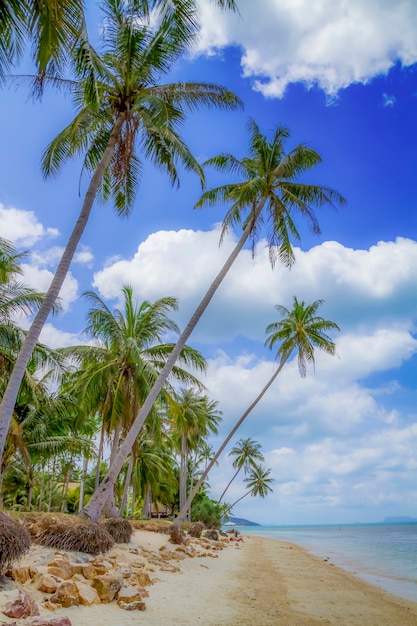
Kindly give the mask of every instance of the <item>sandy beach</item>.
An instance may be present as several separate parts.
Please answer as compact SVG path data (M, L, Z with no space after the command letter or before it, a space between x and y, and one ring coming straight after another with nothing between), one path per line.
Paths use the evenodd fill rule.
M345 626L417 626L417 604L389 594L381 590L292 544L251 536L244 536L242 542L214 542L210 543L193 540L187 552L169 542L169 536L159 533L139 530L135 532L129 544L119 544L105 556L105 561L126 569L139 560L153 583L145 587L150 596L144 598L146 611L125 611L114 602L89 606L73 606L49 611L42 602L48 597L36 589L32 579L22 584L9 579L0 592L0 610L22 590L36 601L42 616L51 620L66 615L73 626L104 626L149 624L156 626L169 624L215 626L225 625L298 626L325 624L339 624ZM31 553L22 560L18 567L28 566L42 570L54 555L54 550L32 545ZM30 624L34 618L15 620L2 615L0 624ZM69 556L80 559L80 554Z

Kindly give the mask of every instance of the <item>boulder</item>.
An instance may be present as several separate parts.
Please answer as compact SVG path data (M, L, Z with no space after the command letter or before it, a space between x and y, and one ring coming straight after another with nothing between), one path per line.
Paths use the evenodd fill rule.
M218 531L214 529L210 529L205 532L205 537L211 540L218 541L219 537L219 535Z
M130 611L137 610L143 611L147 608L145 602L141 601L137 601L128 603L122 601L118 601L117 603L119 607L120 608L124 610Z
M90 606L94 604L100 604L101 601L96 589L95 589L88 584L77 581L75 581L76 586L79 600L79 603L84 606Z
M113 601L122 587L123 583L123 577L107 572L109 573L99 576L95 577L92 582L92 586L97 592L100 599L102 603L109 603Z
M16 618L16 619L39 615L39 611L38 607L33 599L27 594L20 591L18 597L14 600L12 600L6 604L2 610L3 614L11 618Z
M67 608L71 606L76 606L80 604L79 600L77 587L75 581L69 580L61 583L58 587L55 592L50 598L50 602L59 604L63 607Z
M65 616L50 619L42 616L34 619L30 622L30 626L73 626L69 618Z
M6 572L6 575L11 578L18 583L23 584L29 580L32 576L33 572L30 567L16 567Z
M63 581L59 578L49 573L40 573L34 580L34 584L36 589L45 593L51 594L55 592L59 586Z
M118 594L118 603L120 601L124 602L129 603L143 599L139 590L133 587L129 586L125 586L121 588Z

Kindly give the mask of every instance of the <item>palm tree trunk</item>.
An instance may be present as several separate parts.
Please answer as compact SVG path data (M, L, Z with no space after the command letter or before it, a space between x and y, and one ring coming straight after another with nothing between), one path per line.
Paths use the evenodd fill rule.
M151 486L148 484L145 489L144 497L143 502L142 513L143 517L150 518L151 516L152 494Z
M109 518L116 518L120 517L119 512L116 506L114 490L115 482L113 488L108 495L107 501L105 503L102 510L105 516ZM110 466L116 457L120 439L121 425L119 421L116 425L114 435L111 451L110 460Z
M81 513L84 516L93 521L97 521L125 460L130 452L148 415L152 408L189 337L199 321L225 277L247 241L257 220L264 206L266 200L262 200L254 211L252 217L248 222L242 235L232 252L210 286L179 338L171 354L156 380L120 448L116 458L103 481Z
M134 453L132 453L130 458L126 477L125 482L123 495L121 504L119 509L119 513L122 517L127 504L128 492L131 485L131 481L133 469L135 461Z
M55 274L41 306L32 323L23 343L7 385L0 407L0 459L2 457L18 392L24 376L25 370L48 316L52 310L67 274L78 245L87 224L101 180L109 164L124 121L125 114L121 114L115 121L106 149L100 162L92 177L78 218L67 244Z
M227 513L232 510L234 506L244 498L253 492L250 490L247 492L242 496L226 509L225 514L225 515L229 514Z
M219 504L220 503L224 496L231 484L235 479L242 468L240 466L232 478L229 482L218 500Z
M281 360L277 369L266 385L263 388L256 398L246 410L241 417L236 423L210 462L191 492L186 503L177 516L174 521L174 525L179 526L184 519L191 504L202 483L203 483L212 467L214 466L217 460L238 429L246 418L260 401L279 374L291 354L291 351Z
M103 457L104 442L105 430L104 420L102 420L102 425L100 435L97 464L96 470L95 483L95 489L96 491L100 483L100 478L101 464Z
M180 472L179 493L179 498L180 510L184 505L187 498L187 456L188 448L186 439L186 435L182 435L181 442Z
M83 464L82 477L80 485L80 489L79 504L78 511L79 513L82 509L84 501L85 487L85 483L88 470L88 456L86 455L85 454Z

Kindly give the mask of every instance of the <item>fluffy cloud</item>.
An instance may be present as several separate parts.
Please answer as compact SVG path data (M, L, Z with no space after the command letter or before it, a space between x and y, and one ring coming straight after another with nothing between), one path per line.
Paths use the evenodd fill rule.
M278 303L290 307L294 295L308 302L323 298L322 314L338 323L343 332L360 328L374 329L378 324L383 330L388 324L410 330L415 313L413 293L417 290L417 276L414 269L417 264L417 242L401 238L393 242L381 242L367 250L352 250L336 242L326 242L307 251L296 250L297 262L290 271L278 264L273 271L268 262L268 252L265 241L258 242L254 259L249 250L242 251L200 323L195 336L201 341L229 341L240 335L256 340L263 340L266 325L277 319L274 307ZM119 298L122 284L132 284L139 298L153 300L170 294L180 299L179 323L183 326L234 245L234 241L230 236L218 247L219 231L215 229L209 232L185 230L177 231L160 231L151 235L138 249L133 258L114 260L94 276L94 285L105 298Z
M385 74L397 61L406 66L417 62L417 4L412 0L398 0L394 3L389 0L351 0L347 3L340 0L298 0L262 0L262 11L254 0L238 0L239 14L222 13L208 0L203 0L201 9L202 27L196 53L212 54L228 45L235 45L242 49L242 66L244 76L254 79L254 87L266 96L281 97L290 83L303 82L309 87L316 84L331 95L355 82L365 83L378 74Z
M32 211L27 211L11 207L6 207L0 203L1 236L6 239L13 242L20 247L25 247L32 246L43 238L48 237L56 237L59 233L58 229L50 228L46 228L40 223L35 215Z

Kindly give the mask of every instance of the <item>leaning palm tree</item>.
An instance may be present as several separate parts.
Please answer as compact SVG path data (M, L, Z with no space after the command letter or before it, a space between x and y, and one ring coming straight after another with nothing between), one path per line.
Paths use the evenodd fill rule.
M240 160L229 154L223 154L207 161L221 170L237 174L243 179L239 182L229 184L204 192L196 206L211 205L219 201L232 204L223 223L223 235L235 225L243 226L243 232L234 249L204 295L180 337L170 357L148 396L125 442L102 484L84 509L84 515L96 521L107 498L107 491L111 488L129 451L154 403L180 352L242 249L249 239L254 242L264 223L271 225L268 234L271 264L277 257L289 267L295 262L291 240L300 238L293 219L293 213L298 213L308 221L316 233L320 232L313 208L344 203L343 197L333 189L299 181L300 176L320 163L320 156L312 149L300 144L288 152L284 148L290 134L287 128L277 128L270 142L261 132L254 120L249 121L250 140L249 156Z
M103 4L105 15L105 26L102 30L105 50L100 57L84 38L76 51L75 77L72 81L51 80L55 84L64 84L73 94L78 110L76 117L52 142L44 155L43 171L46 176L56 174L65 161L77 154L84 154L84 169L92 174L81 211L42 305L34 319L21 350L0 407L0 455L3 448L20 383L28 360L61 288L91 212L96 196L100 191L105 200L111 198L118 213L125 217L129 212L140 177L142 163L137 155L139 151L167 173L172 183L178 183L178 162L204 179L202 169L179 135L179 129L187 111L210 107L235 109L241 105L240 100L230 91L217 85L202 83L160 83L178 59L192 43L194 32L190 26L195 20L195 0L179 0L175 2L140 2L155 9L150 17L147 12L138 14L135 3L128 3L123 0L105 0Z
M164 341L168 333L180 333L176 323L169 317L169 313L177 309L177 302L174 298L164 297L152 303L147 301L136 303L132 287L126 286L122 288L123 306L112 311L96 293L90 291L85 294L92 306L88 314L87 333L96 345L68 347L60 350L77 368L72 379L72 394L78 399L81 413L88 415L99 413L110 437L111 461L115 458L118 448L170 353L174 344ZM161 394L166 403L174 393L172 384L192 384L198 386L200 382L187 370L204 371L205 361L201 353L186 345ZM111 499L106 513L113 516L118 515ZM158 412L155 404L152 414L152 421L158 420ZM134 453L131 460L133 469Z
M216 407L217 403L209 400L207 396L201 394L197 388L182 388L173 398L169 404L169 414L172 419L172 427L174 438L178 440L178 446L180 453L180 480L179 489L180 509L185 504L187 497L187 483L190 451L197 449L203 437L211 433L217 434L217 425L221 417Z
M236 504L249 495L256 497L257 496L264 498L273 491L269 484L274 480L269 477L271 470L255 464L251 469L248 477L243 480L250 489L231 505L230 504L224 514L226 517Z
M232 482L233 482L243 468L245 475L251 468L256 466L256 461L264 461L264 457L260 450L261 446L259 443L250 438L246 439L240 439L234 448L230 451L229 456L234 456L235 458L232 464L236 471L219 498L218 501L220 503L228 490Z
M314 349L318 348L331 356L335 354L336 346L332 339L326 334L330 331L340 330L337 324L317 315L317 311L323 302L322 300L317 300L308 305L294 297L292 310L280 305L276 306L277 311L285 317L267 326L266 332L271 333L266 341L266 345L272 349L277 342L281 342L276 354L279 364L276 370L258 395L238 420L216 453L192 491L187 501L175 521L178 525L184 518L185 514L200 486L215 463L242 423L257 405L271 386L294 351L298 351L298 367L301 377L305 378L307 363L315 365Z

